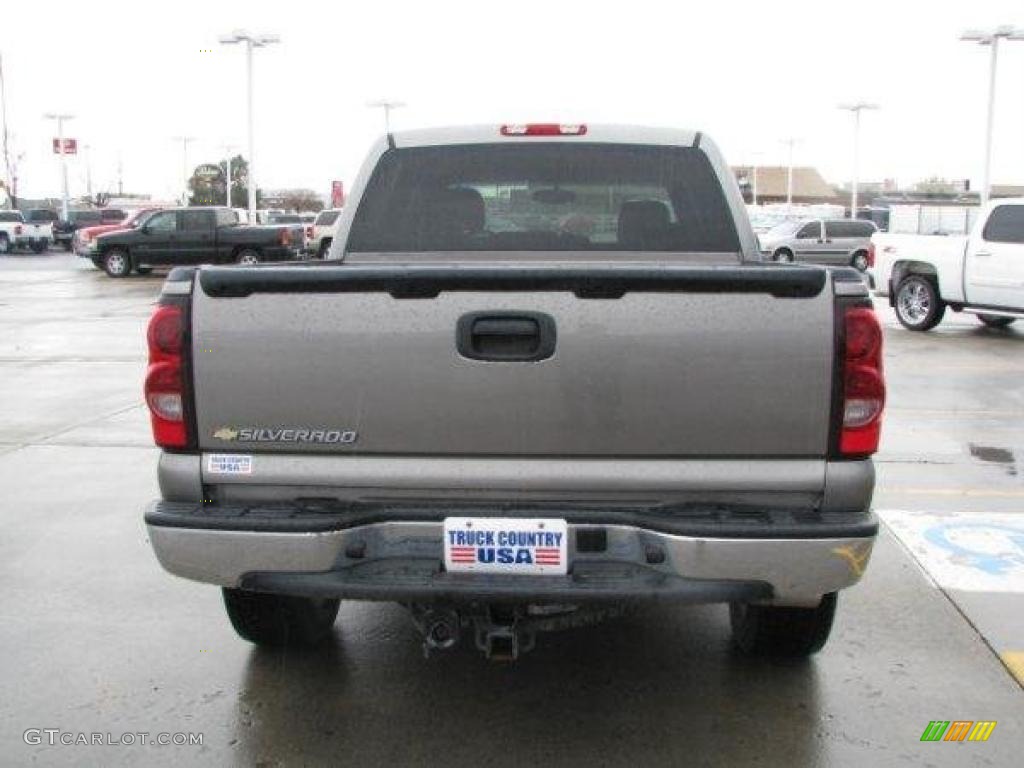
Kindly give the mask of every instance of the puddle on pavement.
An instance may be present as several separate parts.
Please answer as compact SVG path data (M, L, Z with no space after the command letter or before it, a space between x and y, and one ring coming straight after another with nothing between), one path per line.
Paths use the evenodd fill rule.
M982 462L1001 465L1011 476L1017 476L1017 469L1015 455L1011 450L995 447L979 445L971 443L968 447L972 457Z

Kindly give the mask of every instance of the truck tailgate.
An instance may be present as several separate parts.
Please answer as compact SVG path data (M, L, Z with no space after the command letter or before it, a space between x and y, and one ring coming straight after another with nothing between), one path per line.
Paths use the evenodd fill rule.
M828 442L834 348L832 288L823 269L753 265L742 267L508 267L498 268L319 266L315 268L205 268L192 296L193 361L199 446L202 450L393 455L676 457L825 457ZM458 328L492 319L515 322L539 317L551 325L551 355L535 361L474 360L459 351Z

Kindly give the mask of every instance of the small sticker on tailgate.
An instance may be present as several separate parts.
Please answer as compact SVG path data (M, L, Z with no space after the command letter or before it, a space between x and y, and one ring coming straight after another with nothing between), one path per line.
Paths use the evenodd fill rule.
M208 457L208 473L215 474L248 475L252 473L252 455L225 454L210 454Z
M567 523L563 519L471 518L445 518L444 525L444 553L446 569L450 572L461 572L548 575L565 575L567 571Z

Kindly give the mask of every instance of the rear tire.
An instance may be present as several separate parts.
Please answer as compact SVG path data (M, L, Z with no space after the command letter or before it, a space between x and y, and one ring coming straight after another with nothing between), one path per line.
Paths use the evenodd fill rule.
M237 254L236 262L241 265L254 265L259 263L260 259L260 254L256 251L252 249L244 249Z
M101 257L102 268L109 277L116 278L122 278L127 276L131 271L131 261L127 252L119 248L115 248L110 250Z
M901 280L896 290L894 305L897 318L904 327L913 331L928 331L940 323L947 308L939 296L934 282L926 276L913 274Z
M327 258L328 252L329 254L332 238L324 238L321 242L317 252L317 258L322 260Z
M773 257L776 262L783 263L792 263L794 260L793 252L786 248L780 249L773 254Z
M858 251L852 255L851 266L863 273L868 269L868 255L866 251Z
M11 252L12 248L11 243L8 237L5 233L0 233L0 254L7 254Z
M745 654L781 657L804 657L819 651L825 644L830 634L837 605L837 594L833 592L823 596L819 605L813 608L802 608L734 603L730 605L730 618L734 643L738 650Z
M324 641L331 633L340 605L340 599L318 599L279 595L224 588L223 597L228 616L236 632L243 638L255 644L275 647L291 645L305 647L316 645Z
M1015 322L1016 318L1008 317L1003 317L992 315L979 314L977 317L983 324L990 328L997 329L1002 329L1008 327Z
M65 240L67 241L63 241L62 246L63 247L65 251L70 252L72 249L72 244L71 240Z

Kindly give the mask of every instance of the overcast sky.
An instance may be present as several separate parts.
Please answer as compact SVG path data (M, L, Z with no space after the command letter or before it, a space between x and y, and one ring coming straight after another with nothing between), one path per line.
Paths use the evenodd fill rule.
M20 170L22 196L59 195L59 165L50 148L55 126L41 116L50 110L75 113L68 134L91 146L93 189L114 188L118 153L122 156L125 189L170 198L182 188L182 151L171 137L190 134L189 165L221 158L220 144L245 142L245 73L242 47L217 45L217 37L236 28L278 33L282 44L256 52L256 171L261 188L308 186L326 194L333 178L351 184L366 148L383 127L382 115L365 102L386 97L408 102L393 118L396 129L448 124L538 121L640 123L702 129L714 137L731 163L784 164L783 137L797 136L796 164L816 166L834 183L851 177L852 117L835 106L851 99L877 102L882 110L863 115L861 179L893 177L906 184L933 175L980 180L987 91L988 49L956 40L962 28L1024 23L1024 2L995 0L912 2L729 2L510 0L295 3L279 2L75 2L52 0L43 4L5 3L0 38L7 88L9 131L22 159ZM1001 46L992 181L1024 184L1024 41ZM71 194L85 192L85 163L80 157L70 165Z

